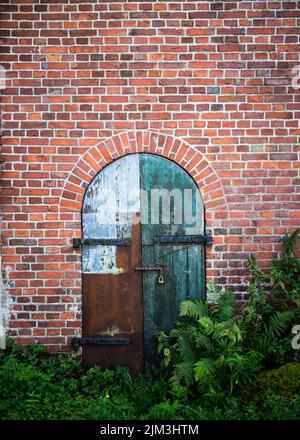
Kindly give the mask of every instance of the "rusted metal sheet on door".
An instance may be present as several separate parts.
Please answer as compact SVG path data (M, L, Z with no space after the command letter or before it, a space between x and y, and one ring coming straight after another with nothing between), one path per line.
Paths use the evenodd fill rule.
M124 157L122 161L116 161L98 174L88 189L85 197L83 211L83 236L89 239L93 238L118 239L131 238L131 246L105 245L83 245L83 338L97 338L117 340L124 339L129 340L129 344L105 345L84 345L83 350L83 362L85 367L97 364L109 368L121 365L129 367L134 371L142 370L144 365L143 336L142 282L140 273L134 271L134 267L139 265L141 258L140 225L135 220L140 215L139 188L139 161L137 155Z

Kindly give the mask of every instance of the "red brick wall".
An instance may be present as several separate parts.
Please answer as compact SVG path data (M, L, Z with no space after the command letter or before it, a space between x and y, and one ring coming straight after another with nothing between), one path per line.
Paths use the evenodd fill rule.
M11 333L25 343L37 340L55 349L65 349L71 337L80 333L81 277L80 251L73 250L70 239L80 235L80 213L82 196L86 187L96 173L114 158L133 151L152 151L172 158L186 168L198 182L205 201L207 227L214 235L214 246L207 252L207 277L221 284L233 286L237 292L243 292L248 278L247 259L249 253L255 254L261 267L266 267L279 250L279 240L283 233L300 225L299 180L299 93L293 68L299 64L300 2L284 1L146 1L104 0L98 1L12 0L2 2L1 63L7 70L7 83L2 98L3 136L2 141L3 177L3 265L10 270L14 308Z

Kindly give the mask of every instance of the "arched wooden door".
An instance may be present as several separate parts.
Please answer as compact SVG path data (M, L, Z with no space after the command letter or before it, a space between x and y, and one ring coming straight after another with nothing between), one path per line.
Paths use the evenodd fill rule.
M83 337L77 342L83 346L83 362L86 367L97 364L110 368L120 364L137 371L143 370L144 364L154 364L157 359L155 333L160 330L169 331L177 318L180 302L186 299L204 299L204 245L205 241L203 205L199 191L191 177L180 167L168 159L149 154L134 154L120 158L103 169L93 180L85 194L82 216L83 233L82 244L83 294Z

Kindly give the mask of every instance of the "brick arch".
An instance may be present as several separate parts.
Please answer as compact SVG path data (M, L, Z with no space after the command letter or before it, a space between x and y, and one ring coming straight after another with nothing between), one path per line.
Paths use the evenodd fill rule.
M127 154L140 153L152 153L172 160L188 172L197 184L202 195L204 204L206 211L227 211L227 203L223 188L221 184L218 176L203 154L185 142L175 137L169 135L146 131L133 131L117 134L90 148L78 161L69 175L63 188L60 200L60 211L80 211L82 206L85 190L97 173L107 165L116 159Z

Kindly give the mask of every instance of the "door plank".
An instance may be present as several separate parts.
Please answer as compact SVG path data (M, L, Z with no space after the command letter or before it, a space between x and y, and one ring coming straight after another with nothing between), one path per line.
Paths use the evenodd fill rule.
M155 333L161 330L168 332L172 329L177 318L180 304L183 300L204 298L204 247L200 244L162 244L154 242L154 236L195 235L204 233L204 222L203 205L199 191L194 182L184 170L169 160L156 156L144 154L141 158L141 189L148 194L148 199L143 197L140 211L148 212L148 224L141 224L142 236L142 266L164 266L164 284L158 284L157 273L144 273L143 278L144 330L145 364L152 364L158 361ZM163 204L158 205L157 199L150 197L151 190L167 190L175 195L181 193L181 204L179 196L177 203L170 203L170 223L164 223ZM181 223L175 224L179 217L176 211L180 205L182 210ZM190 223L191 216L185 216L185 208L193 214L196 220ZM151 222L151 213L160 216L155 219L156 223ZM185 206L184 202L190 202L190 207ZM189 195L189 201L185 199L185 194Z
M141 274L134 271L134 267L139 265L141 260L141 238L140 225L133 220L140 214L139 189L139 155L126 156L126 157L111 164L98 174L88 189L85 197L83 209L83 235L85 239L110 239L131 238L131 246L116 246L88 244L83 244L83 337L90 338L110 338L114 339L127 338L131 341L129 345L83 345L83 364L85 368L97 364L109 369L118 365L128 366L133 371L141 371L144 365L143 344L143 330L142 285Z

